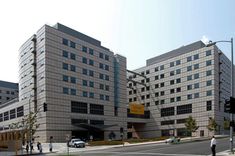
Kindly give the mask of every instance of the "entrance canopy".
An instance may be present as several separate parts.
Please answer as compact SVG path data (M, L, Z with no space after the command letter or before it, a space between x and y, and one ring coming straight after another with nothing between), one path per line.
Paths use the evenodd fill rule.
M111 127L116 126L116 124L110 125L101 125L95 124L97 125L93 124L81 123L77 124L72 124L75 126L87 129L88 130L103 131L107 128Z

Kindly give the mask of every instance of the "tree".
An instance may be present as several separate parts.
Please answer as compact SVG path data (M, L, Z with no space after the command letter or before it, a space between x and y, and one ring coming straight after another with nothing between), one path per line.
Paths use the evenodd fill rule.
M216 132L217 130L218 125L217 124L215 120L216 119L214 119L211 117L209 117L208 127L207 125L207 127L209 131L211 131Z
M190 131L190 136L192 136L192 132L197 132L195 131L199 128L196 123L196 120L191 117L193 116L189 116L186 120L185 126L188 131L189 133Z

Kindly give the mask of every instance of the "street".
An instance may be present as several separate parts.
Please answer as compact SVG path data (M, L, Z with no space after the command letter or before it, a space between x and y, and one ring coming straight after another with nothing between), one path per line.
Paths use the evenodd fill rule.
M212 154L211 153L210 148L210 140L205 140L207 141L197 141L178 144L153 144L145 145L131 146L115 148L106 149L102 150L90 151L84 151L76 154L79 154L79 156L95 156L93 155L100 156L125 156L132 156L136 155L141 156L151 155L158 156L196 156L203 155L203 156ZM224 138L222 139L217 139L217 145L216 149L217 155L224 155L219 153L222 152L226 150L228 150L229 146L228 138Z

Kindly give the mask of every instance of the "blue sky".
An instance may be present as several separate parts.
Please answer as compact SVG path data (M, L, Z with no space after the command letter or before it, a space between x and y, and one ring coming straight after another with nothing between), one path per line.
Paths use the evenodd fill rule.
M57 21L72 28L95 38L101 41L102 45L110 49L114 52L127 57L127 67L131 70L144 66L146 60L182 46L200 40L204 38L215 41L220 40L230 40L231 37L235 38L235 14L234 12L235 0L39 0L20 0L0 1L0 17L1 21L0 38L0 80L18 82L18 50L21 45L44 24L54 25ZM218 45L230 58L230 44L222 43Z

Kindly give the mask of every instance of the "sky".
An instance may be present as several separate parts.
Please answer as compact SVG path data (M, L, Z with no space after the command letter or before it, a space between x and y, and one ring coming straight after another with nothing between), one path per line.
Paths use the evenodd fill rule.
M101 41L102 45L108 48L115 53L125 56L127 59L127 69L132 70L145 66L147 59L157 56L180 47L200 40L207 41L230 40L231 37L235 38L235 0L6 0L0 2L0 18L1 22L0 29L0 80L12 82L18 82L18 58L20 46L32 35L45 24L53 25L58 22ZM231 48L228 43L217 44L230 59Z

